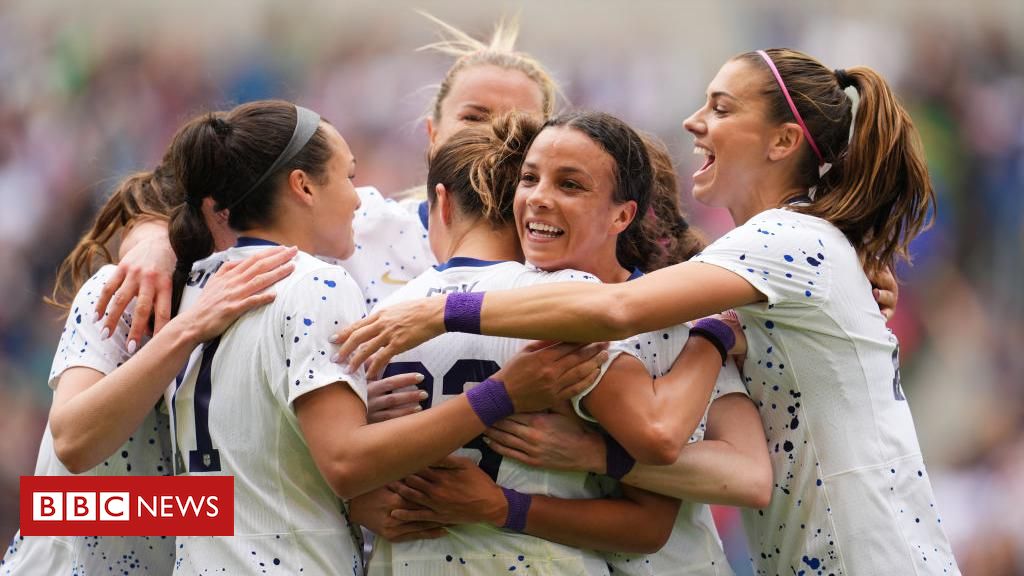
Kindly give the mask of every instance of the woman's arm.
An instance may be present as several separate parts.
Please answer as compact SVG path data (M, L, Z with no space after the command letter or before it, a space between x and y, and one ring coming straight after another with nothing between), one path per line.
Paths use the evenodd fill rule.
M480 310L479 332L488 335L573 342L615 341L640 333L668 327L725 310L764 300L765 296L741 276L718 266L692 262L684 262L651 273L628 283L609 284L553 283L518 289L487 292ZM379 311L337 333L331 340L341 343L339 359L348 359L351 366L358 366L369 360L368 371L378 373L393 356L445 332L446 300L445 296L408 302Z
M690 337L668 374L653 380L641 360L624 353L615 360L599 383L583 400L583 406L638 462L656 465L666 465L674 462L704 415L721 366L721 357L714 345L703 337Z
M272 301L275 295L264 290L291 273L294 266L289 262L297 251L293 248L274 248L242 261L226 263L209 282L196 306L174 319L141 350L116 369L106 375L92 368L74 367L64 371L58 381L50 414L50 424L56 455L70 472L79 473L92 468L108 457L133 434L197 345L219 334L244 312Z
M770 501L772 489L772 470L762 423L754 403L745 395L733 393L723 396L712 402L708 415L705 440L686 445L675 463L668 466L651 466L637 465L623 478L622 482L666 495L691 501L757 508L765 508Z
M295 399L294 408L303 434L320 472L340 497L350 499L410 474L437 461L484 431L485 425L464 394L425 411L379 423L365 424L366 406L351 388L336 382L304 394ZM491 378L502 381L515 409L541 410L578 393L593 382L607 356L603 344L578 345L538 343L515 356Z
M748 398L741 394L728 394L713 401L709 410L705 440L685 445L674 463L667 466L653 466L638 464L623 478L622 482L682 500L759 508L765 507L771 498L772 474L763 427L756 408ZM502 456L517 459L531 466L565 470L581 470L601 474L606 472L605 440L600 433L585 429L575 422L559 414L518 414L496 424L485 432L490 448Z
M670 536L678 510L680 501L624 486L624 498L586 499L576 500L534 495L526 518L525 533L572 547L621 552L652 553L664 546ZM466 459L449 457L437 467L432 467L393 485L392 489L406 499L419 505L419 509L395 509L391 515L401 520L450 524L487 523L499 527L505 524L508 513L505 497L500 487L483 471Z

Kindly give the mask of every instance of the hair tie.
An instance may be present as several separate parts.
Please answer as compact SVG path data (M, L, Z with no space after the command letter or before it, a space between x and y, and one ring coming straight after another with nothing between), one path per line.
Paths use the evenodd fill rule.
M763 50L757 50L757 52L765 61L768 65L782 92L794 117L802 130L808 143L812 149L819 161L819 166L825 163L823 156L815 142L809 130L805 124L778 70L770 56Z
M223 117L214 115L210 120L211 126L216 134L222 137L228 135L232 130L231 126Z
M851 86L856 87L856 82L854 78L844 69L836 69L833 71L840 88L844 89Z

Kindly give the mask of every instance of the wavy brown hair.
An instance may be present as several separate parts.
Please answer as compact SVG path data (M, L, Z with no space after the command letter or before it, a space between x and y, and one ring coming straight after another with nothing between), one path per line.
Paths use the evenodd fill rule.
M167 221L175 208L184 202L184 194L168 164L164 163L151 171L138 172L128 176L118 184L99 211L89 231L81 237L74 248L59 266L53 292L45 301L66 311L84 282L102 265L116 262L109 245L134 224L147 219Z

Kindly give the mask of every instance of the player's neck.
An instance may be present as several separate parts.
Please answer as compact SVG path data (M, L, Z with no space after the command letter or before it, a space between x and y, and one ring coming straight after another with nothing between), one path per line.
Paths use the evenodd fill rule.
M522 261L523 258L519 248L518 236L514 228L510 226L502 229L494 229L487 225L476 225L467 230L462 234L452 240L448 250L446 260L456 257L465 257L493 261Z

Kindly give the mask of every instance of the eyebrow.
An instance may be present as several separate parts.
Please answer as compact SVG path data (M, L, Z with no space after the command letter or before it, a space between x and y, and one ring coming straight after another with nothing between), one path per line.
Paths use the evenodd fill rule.
M713 99L721 97L725 97L734 100L739 100L735 96L725 91L716 91L709 94L709 99Z
M463 109L468 108L474 109L480 112L485 113L490 113L490 109L487 107L479 104L470 103L464 104L462 106Z

